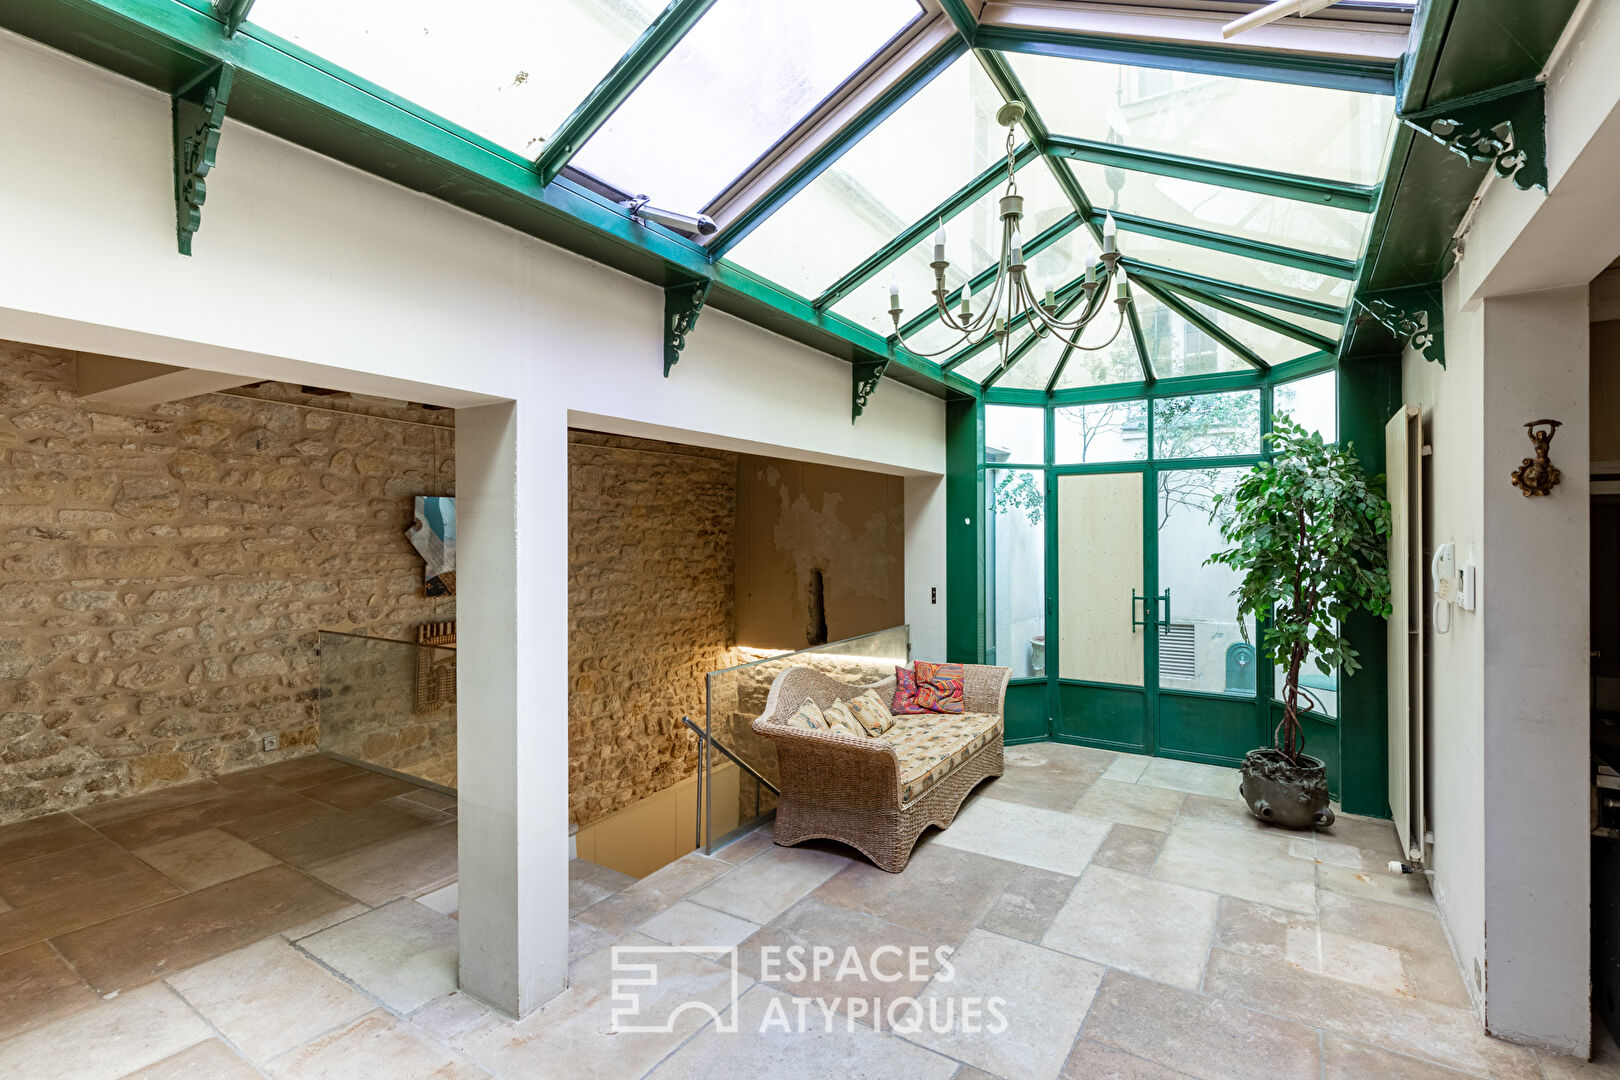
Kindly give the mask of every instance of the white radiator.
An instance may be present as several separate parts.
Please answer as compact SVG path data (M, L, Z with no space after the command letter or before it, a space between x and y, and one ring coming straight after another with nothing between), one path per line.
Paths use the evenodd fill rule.
M1389 557L1392 611L1387 624L1388 680L1388 797L1398 836L1410 862L1423 863L1423 839L1426 833L1425 806L1424 617L1426 595L1423 535L1422 439L1420 410L1407 404L1386 425L1386 460L1387 492L1392 509Z

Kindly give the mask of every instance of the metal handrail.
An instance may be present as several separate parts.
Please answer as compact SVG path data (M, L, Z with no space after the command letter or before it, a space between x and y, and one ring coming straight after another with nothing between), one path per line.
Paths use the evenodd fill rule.
M700 738L710 743L730 760L744 770L758 782L780 797L781 793L779 789L748 764L737 756L720 742L710 736L687 717L683 715L682 723L696 733Z
M682 716L681 722L696 734L704 747L713 747L755 780L755 818L760 814L761 788L766 788L779 797L781 793L778 788L723 744L697 725L687 716ZM703 810L706 805L704 798L705 773L711 769L706 752L700 757L697 775L697 801L699 809L697 816L695 846L700 849L704 848L704 831L707 824Z

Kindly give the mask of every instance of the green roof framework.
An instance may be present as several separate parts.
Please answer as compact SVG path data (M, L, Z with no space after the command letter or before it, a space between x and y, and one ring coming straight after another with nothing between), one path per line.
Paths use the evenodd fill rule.
M1004 177L999 130L986 130L984 106L1016 97L1029 107L1016 149L1033 273L1056 269L1060 296L1074 296L1076 260L1109 211L1119 223L1124 267L1140 303L1155 302L1151 336L1134 309L1122 339L1137 354L1135 376L1149 383L1171 377L1144 346L1166 326L1195 355L1214 347L1259 368L1319 358L1341 346L1390 173L1395 109L1413 4L1352 0L1302 21L1322 45L1281 48L1258 32L1232 43L1120 31L1086 5L989 4L977 17L959 0L883 0L884 16L828 67L810 47L792 77L805 86L790 107L760 110L732 99L763 149L735 176L709 172L680 190L713 192L701 209L719 224L712 237L667 229L635 219L633 195L660 199L661 169L688 168L672 157L706 153L702 131L679 146L664 140L638 176L622 152L614 175L592 175L590 146L653 97L669 96L670 73L692 62L705 31L749 4L752 31L776 42L819 41L792 0L566 0L538 7L515 5L500 34L474 33L449 5L353 0L338 18L315 0L259 0L218 13L207 0L0 0L0 23L163 86L164 73L103 31L128 32L199 67L246 63L237 96L252 101L270 91L306 101L484 177L579 233L599 233L669 285L700 278L715 284L710 303L851 358L882 357L892 377L977 394L1011 383L1028 392L1040 378L1011 378L1012 363L974 381L960 375L971 356L915 357L871 313L871 298L894 270L908 299L927 295L933 282L913 272L939 221L951 235L951 303L967 272L978 291L993 277L996 237L985 226ZM787 282L761 268L772 229L791 218L795 204L840 187L860 224L839 267ZM976 84L933 126L908 118L908 107L953 81ZM739 71L769 92L773 50L739 47L735 28L724 37ZM1047 393L1063 391L1073 359L1030 341L1015 359L1037 358ZM423 67L407 46L429 40L443 78L407 88L392 76ZM909 169L854 169L862 152L886 143L905 147ZM460 87L449 55L490 68L477 86ZM908 340L933 320L913 298L904 316ZM843 227L831 218L793 243L819 246ZM372 40L371 53L343 54L343 27ZM515 70L488 62L491 49L516 59L527 47L534 59ZM1159 22L1211 20L1196 0ZM840 18L864 20L868 5L850 2ZM1087 371L1124 374L1124 364L1100 364ZM1024 181L1046 171L1040 196ZM1051 14L1049 25L1029 24L1036 9ZM198 15L214 21L219 40L211 40Z

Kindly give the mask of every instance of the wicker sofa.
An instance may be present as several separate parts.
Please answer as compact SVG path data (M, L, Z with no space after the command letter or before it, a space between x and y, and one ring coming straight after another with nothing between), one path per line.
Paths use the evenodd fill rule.
M838 840L858 849L882 869L897 874L905 867L917 839L929 825L948 826L968 793L982 780L1003 774L1003 708L1010 670L1004 666L964 665L964 712L961 716L926 713L897 716L894 728L878 737L790 727L786 723L808 697L825 709L836 699L849 700L872 688L888 699L894 693L895 679L854 687L808 667L790 667L774 680L764 714L752 722L753 731L774 741L778 754L781 791L775 825L775 842L788 846L815 838Z

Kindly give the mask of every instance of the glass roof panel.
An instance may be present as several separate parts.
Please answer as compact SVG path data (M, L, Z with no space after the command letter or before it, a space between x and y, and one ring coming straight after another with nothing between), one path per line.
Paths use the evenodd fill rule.
M1008 59L1049 128L1055 133L1234 164L1362 184L1380 181L1390 139L1393 99L1383 95L1027 54L1010 54Z
M1370 215L1344 209L1071 159L1067 163L1092 204L1099 209L1122 211L1172 224L1354 260L1362 253L1371 221Z
M913 246L830 309L886 337L895 331L889 312L888 286L891 274L899 285L903 309L902 322L914 318L933 304L933 235ZM1000 186L946 222L946 254L953 266L946 271L947 293L966 282L969 270L978 273L999 259L1002 234L999 205L1005 186ZM1026 200L1021 232L1026 241L1073 212L1046 163L1038 158L1017 171L1019 191ZM1055 288L1080 275L1082 267L1073 264L1089 249L1096 251L1084 229L1076 229L1028 260L1036 283L1042 274L1051 273ZM953 336L945 334L942 341L947 345Z
M993 343L954 369L956 373L976 383L981 383L993 373L1000 364L1001 356L1000 348ZM1014 351L1030 336L1031 331L1027 325L1015 331L1009 339L1008 354Z
M477 19L456 5L429 0L258 0L251 22L408 100L525 157L536 157L547 140L665 7L664 0L550 0L542 5L508 0L484 7Z
M1217 250L1134 232L1121 225L1118 235L1118 248L1128 258L1238 285L1249 286L1282 295L1345 307L1348 303L1353 285L1352 281Z
M1044 390L1061 357L1064 347L1062 341L1053 336L1048 336L1019 358L1016 364L994 384L997 388L1015 389Z
M1234 371L1250 371L1255 370L1246 362L1161 303L1144 289L1135 287L1132 294L1145 346L1156 377L1161 380L1185 376Z
M576 155L572 164L629 192L649 194L654 204L690 214L705 206L922 12L917 0L819 0L810 13L801 0L719 0Z
M727 259L807 298L815 298L839 278L1005 155L1005 130L994 121L1003 100L974 57L966 54L939 75L731 250Z
M1267 363L1273 366L1316 353L1312 346L1214 308L1183 295L1173 297L1223 329Z
M1054 389L1072 389L1129 382L1141 382L1144 377L1128 317L1122 325L1116 315L1105 311L1081 336L1078 347L1071 352ZM1133 290L1133 296L1141 290Z

